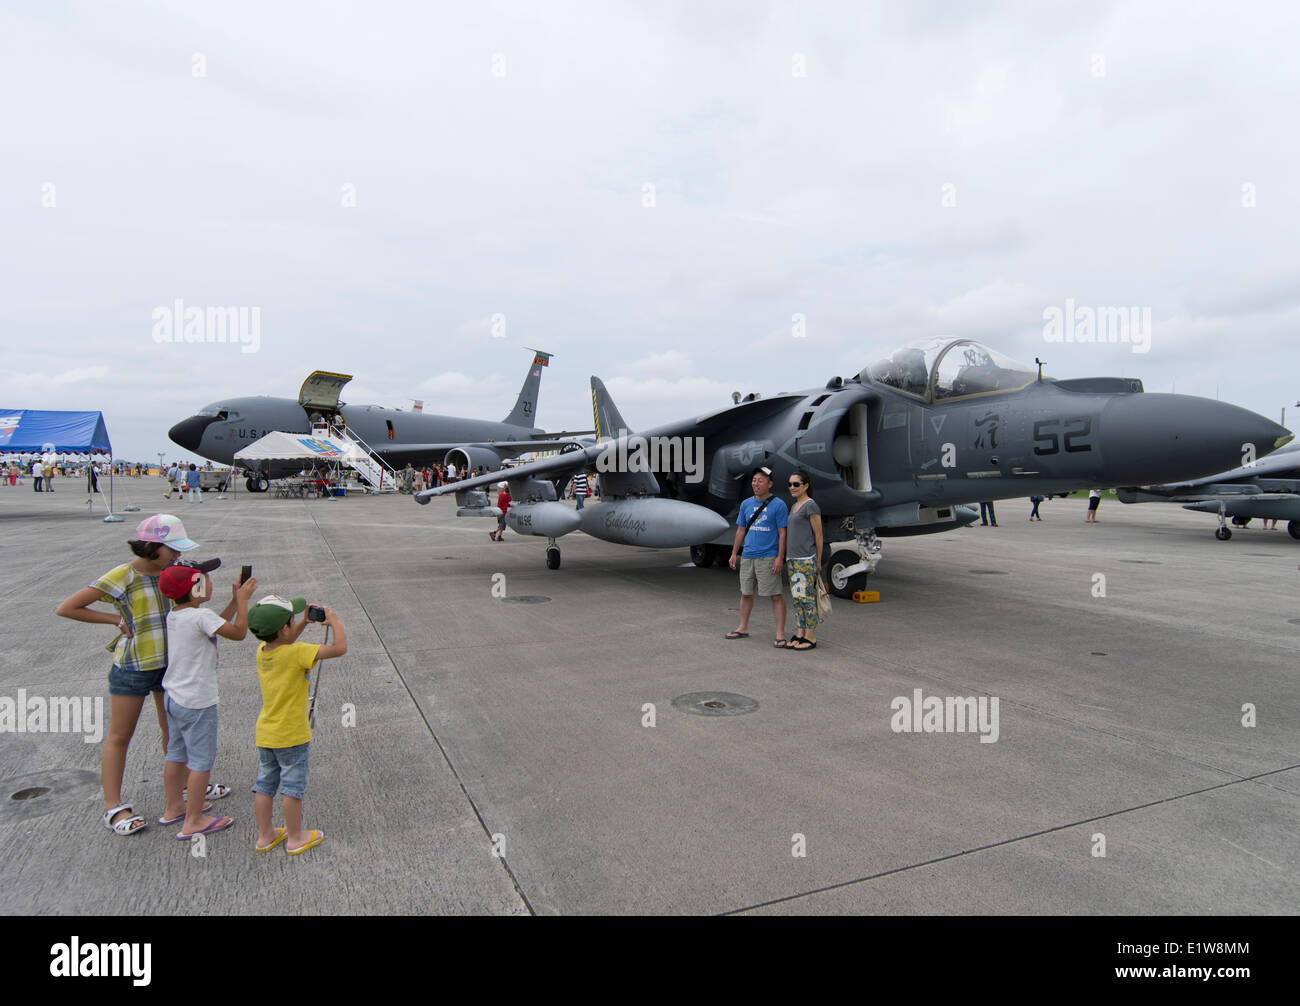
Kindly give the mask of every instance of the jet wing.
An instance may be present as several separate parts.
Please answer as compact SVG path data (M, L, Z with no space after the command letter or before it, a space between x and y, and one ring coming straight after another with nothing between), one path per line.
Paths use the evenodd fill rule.
M415 494L417 501L425 502L434 497L492 485L505 480L515 480L532 477L556 478L561 475L594 465L596 459L612 441L606 441L537 461L424 490Z
M597 421L596 435L606 437L593 444L580 445L557 456L422 491L416 494L417 501L426 502L433 497L496 484L501 481L535 477L555 479L582 469L594 467L597 458L606 450L617 450L619 442L628 436L626 425L599 378L591 378L593 394L593 406ZM753 422L789 407L791 402L804 398L805 394L782 394L770 398L747 401L691 419L681 420L635 434L637 438L697 436L711 436L740 421ZM623 477L645 479L650 473L609 473L603 478L606 488L614 489L613 479ZM490 443L481 446L493 447Z
M1267 493L1238 497L1225 497L1197 502L1183 503L1185 510L1217 514L1222 511L1225 516L1232 517L1296 520L1300 518L1300 494Z
M1252 463L1229 471L1184 483L1170 484L1151 488L1167 490L1180 490L1194 488L1210 491L1216 486L1222 484L1232 484L1234 479L1257 479L1268 476L1274 476L1300 470L1300 445L1287 445Z
M408 461L414 462L418 459L425 460L428 456L459 448L481 448L491 450L503 450L511 454L533 451L561 450L577 441L570 439L549 439L547 440L466 442L444 443L398 443L382 446L374 446L374 452L391 466L401 467Z

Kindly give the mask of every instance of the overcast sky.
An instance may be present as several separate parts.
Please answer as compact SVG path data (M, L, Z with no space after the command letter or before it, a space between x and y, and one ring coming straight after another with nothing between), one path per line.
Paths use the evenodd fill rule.
M853 374L901 344L937 334L972 337L1026 363L1041 355L1051 376L1138 375L1148 389L1218 397L1299 426L1300 146L1300 6L1284 3L693 3L14 3L0 17L0 328L3 332L0 408L103 410L118 458L180 456L165 430L206 403L246 393L291 396L314 368L355 374L345 400L493 419L505 417L536 346L557 354L543 380L539 419L549 429L591 428L589 375L601 375L630 424L643 427L726 405L733 390L778 393ZM1045 342L1044 311L1076 306L1150 308L1150 347ZM261 322L257 353L229 344L157 343L155 310L184 306L258 308Z

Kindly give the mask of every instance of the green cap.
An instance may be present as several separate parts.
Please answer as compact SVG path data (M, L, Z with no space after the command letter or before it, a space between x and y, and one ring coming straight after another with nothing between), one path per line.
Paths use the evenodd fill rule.
M268 595L260 600L248 613L248 628L258 638L274 637L291 619L293 615L302 613L305 609L306 603L304 598L285 599L276 595Z

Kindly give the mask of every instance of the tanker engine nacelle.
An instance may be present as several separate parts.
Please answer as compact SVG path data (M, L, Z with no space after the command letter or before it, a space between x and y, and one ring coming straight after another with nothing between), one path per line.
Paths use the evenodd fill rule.
M447 451L444 457L444 464L454 464L458 473L463 474L485 466L489 471L495 471L500 469L503 463L501 457L490 449L479 447L458 447Z

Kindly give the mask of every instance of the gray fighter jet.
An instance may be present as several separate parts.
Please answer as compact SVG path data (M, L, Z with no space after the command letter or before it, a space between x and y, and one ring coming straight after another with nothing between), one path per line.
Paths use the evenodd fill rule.
M1118 378L1053 379L970 340L935 339L897 351L846 380L836 376L821 387L764 399L752 394L730 408L631 435L599 378L591 378L598 443L513 469L417 493L418 503L455 491L462 515L491 510L477 487L508 479L513 498L506 521L516 532L548 537L547 565L559 568L558 537L575 529L614 542L655 547L689 546L696 565L706 566L729 556L739 502L750 495L750 473L759 464L772 468L778 491L797 467L809 470L829 543L828 585L841 598L861 589L881 558L881 537L942 532L970 523L976 515L968 502L1196 477L1240 460L1245 443L1259 457L1293 438L1282 426L1241 408L1192 396L1144 393L1140 380ZM578 512L558 501L554 481L584 468L597 471L603 500Z
M1221 541L1233 537L1227 521L1244 528L1251 519L1288 521L1287 530L1293 538L1300 539L1300 444L1294 444L1249 464L1200 479L1178 483L1117 490L1117 496L1122 503L1143 503L1150 502L1181 503L1185 509L1216 514L1220 521L1214 535Z
M553 355L532 349L533 358L513 409L501 422L468 419L390 409L375 405L348 406L338 398L351 376L318 371L306 378L297 400L264 396L235 398L213 403L170 428L169 439L187 450L224 465L236 464L234 454L271 431L306 434L322 420L343 420L347 429L390 466L454 463L459 473L483 467L498 469L503 461L531 451L557 450L574 442L572 433L548 433L536 427L535 420L542 371ZM266 491L269 479L295 474L301 464L261 462L247 481L250 492Z

